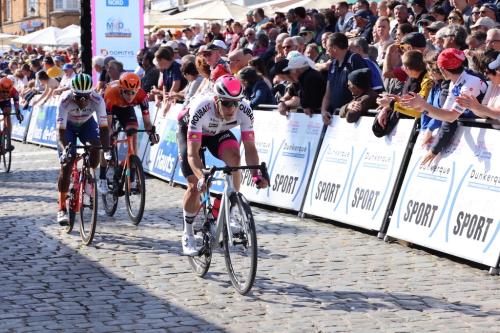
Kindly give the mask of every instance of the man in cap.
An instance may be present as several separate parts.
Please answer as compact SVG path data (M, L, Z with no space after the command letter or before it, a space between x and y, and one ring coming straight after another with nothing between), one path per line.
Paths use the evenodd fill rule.
M488 17L480 17L475 24L470 26L472 32L475 32L480 31L486 33L491 29L495 28L498 26L497 22Z
M221 57L225 54L226 46L224 42L220 40L213 40L212 43L208 44L202 52L202 54L206 61L209 65L211 69L214 69L218 64L222 64L227 70L229 73L229 67L226 61Z
M496 16L497 8L494 4L490 3L485 3L481 6L480 11L480 16L483 17L488 17L494 21L496 22Z
M346 33L347 37L360 37L365 38L368 43L371 44L373 37L373 25L370 11L366 10L358 10L354 15L355 20L357 29L354 31Z
M421 18L424 14L427 14L426 1L427 0L411 0L411 8L414 14L413 19L413 23L416 24Z
M299 84L299 91L300 105L303 109L305 114L310 116L320 113L321 106L326 87L326 81L322 74L314 69L315 65L312 60L294 50L288 57L288 66L282 71L289 72L289 76L292 82Z
M340 108L339 114L341 118L346 118L347 122L352 123L357 121L362 115L366 114L368 110L377 108L377 104L376 102L378 95L372 88L371 75L371 70L367 68L352 71L348 76L348 87L353 96L353 100Z
M63 65L62 69L64 73L64 74L59 85L59 87L54 90L54 94L58 95L65 91L69 90L71 87L71 82L75 76L74 66L71 64L67 63Z

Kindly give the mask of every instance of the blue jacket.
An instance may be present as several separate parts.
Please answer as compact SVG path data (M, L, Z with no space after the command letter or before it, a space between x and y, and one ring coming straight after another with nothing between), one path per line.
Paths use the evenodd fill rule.
M263 79L259 79L252 87L245 89L245 94L246 98L250 101L251 108L255 108L261 104L276 104L276 100L272 92L272 91Z

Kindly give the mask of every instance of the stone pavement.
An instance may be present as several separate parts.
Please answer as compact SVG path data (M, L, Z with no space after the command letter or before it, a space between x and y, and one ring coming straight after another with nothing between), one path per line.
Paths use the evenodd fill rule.
M259 261L256 283L251 293L245 297L236 293L230 284L221 253L215 253L210 271L205 279L195 278L185 257L180 256L181 214L182 189L172 187L156 179L147 179L146 216L137 228L128 221L122 200L114 218L99 215L98 232L91 247L83 246L77 232L67 236L55 222L57 162L55 150L17 143L13 163L12 174L0 174L0 332L48 331L71 332L191 332L206 331L229 332L432 332L500 332L500 277L488 275L487 271L419 250L380 241L375 236L352 229L256 208L253 209L258 229Z

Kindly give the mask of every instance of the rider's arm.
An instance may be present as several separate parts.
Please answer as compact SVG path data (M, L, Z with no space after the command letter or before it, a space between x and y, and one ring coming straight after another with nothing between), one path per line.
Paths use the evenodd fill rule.
M101 145L105 147L109 147L109 135L108 118L106 108L106 106L103 98L96 94L96 98L98 98L98 102L96 110L97 119L98 119L99 128Z
M14 88L12 88L11 93L11 97L13 100L14 104L15 112L18 113L20 112L19 103L19 95L18 91Z
M141 111L144 123L145 129L147 130L151 130L152 126L152 125L149 112L149 99L147 94L144 90L140 89L136 96L137 102L139 104Z
M61 150L64 150L68 142L67 141L65 137L65 133L66 129L67 121L68 114L66 109L64 108L65 102L66 101L62 101L59 105L56 116L56 125L58 132L58 143Z

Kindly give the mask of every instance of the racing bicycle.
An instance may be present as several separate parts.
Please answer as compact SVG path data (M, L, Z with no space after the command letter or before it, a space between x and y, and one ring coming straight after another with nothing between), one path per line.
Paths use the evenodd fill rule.
M12 156L12 152L10 148L11 146L11 134L7 130L7 117L15 113L0 113L0 115L2 118L0 121L0 167L6 173L10 172L11 166ZM23 122L20 118L19 123Z
M108 216L113 216L117 210L118 200L120 196L125 196L125 202L128 215L134 225L138 225L142 219L144 211L146 191L144 170L140 159L136 154L133 142L133 134L140 132L146 132L157 137L158 142L158 134L156 134L154 125L151 131L133 129L125 130L115 122L116 127L111 137L111 141L112 161L109 161L106 169L106 177L108 188L108 193L101 195L105 211ZM118 149L119 142L127 145L127 155L123 160L119 160ZM126 132L126 139L117 139L120 132Z
M90 167L90 149L105 149L99 146L81 145L73 146L71 143L66 146L65 151L67 157L73 148L77 148L77 152L74 160L72 163L72 169L70 179L70 185L67 206L68 208L69 222L65 229L66 233L71 233L73 229L76 215L79 214L80 224L80 235L82 240L85 245L90 245L95 235L97 220L98 201L96 194L96 185L95 170ZM82 153L78 153L78 149L83 149Z
M244 295L248 293L252 287L254 282L257 268L257 239L255 225L252 212L249 203L241 193L235 191L233 181L232 172L243 170L259 170L264 178L269 181L269 177L265 163L260 165L235 167L212 167L208 170L204 170L206 189L202 197L202 204L198 213L198 217L195 221L194 229L197 246L200 250L197 255L188 257L189 262L193 270L199 277L203 277L208 271L211 263L213 250L218 247L223 247L225 263L232 285L240 294ZM224 180L224 189L220 197L216 197L213 204L210 199L210 183L217 180ZM224 174L224 179L215 179L215 173L219 171Z

